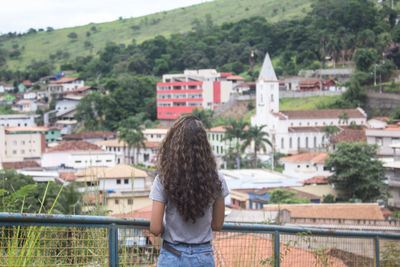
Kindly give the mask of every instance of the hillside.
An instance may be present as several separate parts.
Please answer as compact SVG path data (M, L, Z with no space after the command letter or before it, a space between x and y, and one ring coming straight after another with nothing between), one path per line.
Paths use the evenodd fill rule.
M109 42L128 44L134 39L140 42L158 35L168 36L173 33L184 32L191 30L194 20L205 21L208 15L214 24L221 24L225 22L234 22L254 16L261 16L272 22L304 16L310 9L312 0L216 0L210 2L136 18L122 19L111 22L93 24L71 28L67 28L48 32L44 31L28 34L18 38L0 43L0 47L11 52L17 50L22 54L18 57L13 59L7 58L7 65L1 68L18 69L23 69L34 60L38 61L50 59L57 65L63 64L73 57L81 56L94 55ZM76 38L67 37L72 33L76 33Z

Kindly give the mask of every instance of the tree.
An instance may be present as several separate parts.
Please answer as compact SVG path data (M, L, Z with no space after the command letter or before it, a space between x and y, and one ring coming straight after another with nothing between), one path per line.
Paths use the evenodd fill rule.
M349 117L347 113L345 111L344 113L338 116L339 120L339 125L342 121L343 123L343 124L347 125L348 123Z
M55 208L55 212L63 214L71 215L75 215L82 214L83 201L82 200L82 194L78 191L77 190L74 184L72 183L65 187L64 187L63 191L56 204Z
M377 56L377 54L375 50L367 48L360 48L358 49L357 49L353 57L353 59L356 65L356 68L361 71L367 72L370 68L373 63L376 62Z
M67 35L67 36L72 39L75 39L79 36L74 32L72 32Z
M253 167L257 169L257 152L262 148L266 152L266 148L265 144L267 144L271 147L272 147L272 143L270 141L267 137L269 137L268 133L263 131L263 128L267 126L266 125L262 125L260 126L250 126L248 130L244 133L244 138L245 140L242 146L242 150L246 149L252 142L254 145L254 158Z
M81 99L79 103L76 108L76 112L74 116L79 122L83 122L83 124L86 130L98 130L103 128L104 114L104 97L100 93L96 92L92 92Z
M126 143L128 147L128 158L131 162L130 152L133 146L135 147L136 155L134 163L136 164L138 163L139 149L141 147L145 148L145 138L142 131L144 122L145 114L141 113L136 116L132 116L120 122L120 125L118 129L119 133L118 138Z
M236 150L236 168L240 170L240 163L241 141L245 136L245 127L249 124L241 119L239 120L230 119L230 122L228 126L224 127L226 129L225 136L224 140L229 140L231 141L233 140L237 143L235 144Z
M325 162L326 167L333 171L333 175L328 178L330 183L335 184L336 188L342 191L342 199L347 200L351 198L358 198L365 202L374 201L384 196L384 192L387 186L384 184L385 176L382 162L375 159L377 151L377 146L367 144L363 142L351 143L342 142L337 144L335 152L331 153L329 158Z
M334 126L326 126L320 131L324 132L325 137L328 139L329 143L331 142L331 138L337 134L340 130L338 127Z
M274 204L291 204L310 203L309 199L300 197L295 197L296 193L292 191L281 189L276 189L270 192L269 203Z

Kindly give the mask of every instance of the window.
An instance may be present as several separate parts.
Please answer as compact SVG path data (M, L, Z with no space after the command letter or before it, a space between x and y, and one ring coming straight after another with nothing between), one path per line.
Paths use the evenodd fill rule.
M281 138L281 148L284 149L284 138Z
M116 182L116 184L121 184L121 179L117 179Z
M80 160L76 160L75 163L82 163L82 161Z
M290 137L289 140L289 148L292 148L292 137Z
M96 160L96 164L97 163L103 162L100 160Z
M119 204L119 200L117 199L115 199L115 204L118 205Z
M129 179L124 179L124 184L129 184Z
M12 144L15 146L17 145L17 141L15 140L11 142L13 143Z
M274 98L272 93L271 96L271 102L274 102Z
M308 140L309 142L308 137L306 137L305 142L305 147L308 148L309 146Z
M306 165L306 168L309 168L309 165Z
M25 145L25 141L21 141L21 145Z
M26 152L23 150L21 150L21 154L24 154Z
M297 146L299 149L301 144L300 143L300 137L298 137L297 140Z
M383 140L382 137L376 137L376 142L375 143L380 146L384 145L383 144Z
M133 199L129 199L127 200L128 204L129 205L133 205Z
M112 162L112 160L106 160L106 162Z
M222 145L220 150L221 152L222 155L224 152L223 146Z
M317 147L317 137L314 137L314 145L312 146Z
M12 154L17 154L17 152L18 151L14 150L13 149Z

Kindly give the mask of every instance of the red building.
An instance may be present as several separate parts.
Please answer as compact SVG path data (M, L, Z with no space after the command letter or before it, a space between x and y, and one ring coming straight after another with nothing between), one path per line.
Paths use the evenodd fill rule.
M163 75L163 82L157 83L157 118L161 120L173 120L185 113L190 113L196 108L216 109L219 105L228 101L232 90L233 81L226 79L233 76L229 73L219 73L214 70L188 70L181 74L171 74Z

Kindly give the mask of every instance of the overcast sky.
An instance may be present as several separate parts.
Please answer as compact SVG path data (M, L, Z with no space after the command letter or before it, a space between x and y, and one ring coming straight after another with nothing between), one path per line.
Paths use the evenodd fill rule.
M149 14L205 2L210 0L2 0L0 4L0 34L11 32L25 32L30 28L45 28L49 26L55 28L62 28L83 25L93 22L104 22L116 20L121 16L124 18L137 17Z

